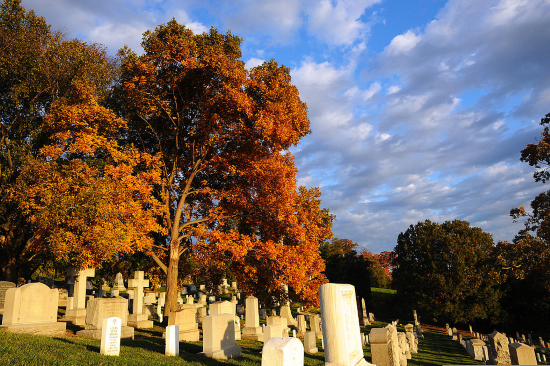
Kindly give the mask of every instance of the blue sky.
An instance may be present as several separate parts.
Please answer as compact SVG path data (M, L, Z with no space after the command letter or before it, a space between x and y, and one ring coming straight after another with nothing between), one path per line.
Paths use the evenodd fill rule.
M307 105L313 133L292 149L299 172L299 184L322 187L322 205L337 216L333 230L335 237L348 238L374 253L394 248L398 234L417 222L427 219L438 222L455 219L465 220L492 234L495 240L511 240L521 227L520 223L513 224L508 214L511 208L528 204L539 193L549 188L533 182L533 168L519 161L521 149L541 136L540 120L550 109L550 0L357 0L353 1L323 0L232 1L120 0L115 1L23 0L22 5L45 17L54 29L63 29L71 37L104 44L112 54L126 43L139 53L142 33L174 18L196 32L207 31L212 26L242 37L243 60L249 68L272 58L290 68L293 81Z

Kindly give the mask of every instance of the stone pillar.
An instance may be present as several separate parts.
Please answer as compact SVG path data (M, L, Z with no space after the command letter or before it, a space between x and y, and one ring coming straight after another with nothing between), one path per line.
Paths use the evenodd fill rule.
M245 339L250 339L260 341L263 337L262 333L262 329L259 325L259 315L258 300L255 296L250 296L246 298L246 305L245 314L246 312L245 326L242 331L241 337Z
M67 268L67 276L71 276L75 277L73 308L67 311L65 315L60 321L69 321L76 325L83 326L86 324L86 289L87 277L95 277L95 269L85 269Z

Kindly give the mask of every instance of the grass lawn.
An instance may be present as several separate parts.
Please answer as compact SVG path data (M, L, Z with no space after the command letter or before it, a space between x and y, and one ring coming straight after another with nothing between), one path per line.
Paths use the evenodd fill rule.
M69 324L66 338L53 338L0 331L0 365L6 365L171 365L260 365L262 343L248 340L236 341L242 346L243 358L236 360L215 360L196 354L202 351L202 342L180 342L180 357L172 357L164 356L164 340L161 335L164 329L156 324L152 330L135 330L135 340L121 340L121 353L119 357L103 356L99 354L100 341L75 336L74 333L81 328ZM470 359L463 347L456 342L451 341L442 329L429 328L424 331L425 339L419 341L419 353L413 355L412 359L408 361L408 365L439 365L482 364L481 362ZM305 365L324 365L324 354L319 340L318 345L320 352L313 355L305 355ZM376 322L372 325L361 329L368 334L371 328L386 326L384 322ZM370 347L367 343L364 349L365 353L365 359L370 362L371 358ZM398 327L399 331L404 331L403 327Z

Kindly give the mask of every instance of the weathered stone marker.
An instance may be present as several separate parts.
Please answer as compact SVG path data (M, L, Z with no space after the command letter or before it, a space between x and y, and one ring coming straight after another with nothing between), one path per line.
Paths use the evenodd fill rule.
M320 286L319 291L325 355L325 363L328 364L352 366L370 365L365 359L361 342L355 290L354 286L347 284L328 283Z
M265 344L262 350L262 366L304 366L304 348L301 341L299 339L290 337L273 337Z
M61 337L65 337L66 323L61 322L57 322L58 301L59 295L58 289L51 289L46 285L39 282L26 284L25 286L9 288L6 292L5 305L1 329L12 332Z

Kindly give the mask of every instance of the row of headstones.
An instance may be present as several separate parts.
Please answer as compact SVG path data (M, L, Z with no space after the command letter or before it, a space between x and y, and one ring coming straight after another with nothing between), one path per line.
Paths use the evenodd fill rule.
M470 325L470 332L476 338L468 339L464 339L459 331L455 328L451 328L446 324L447 334L464 347L472 359L480 360L487 363L494 364L529 365L535 365L542 362L547 363L545 353L536 353L534 347L528 345L514 340L514 339L496 331L488 335L483 335L472 330ZM540 339L542 348L545 343Z

